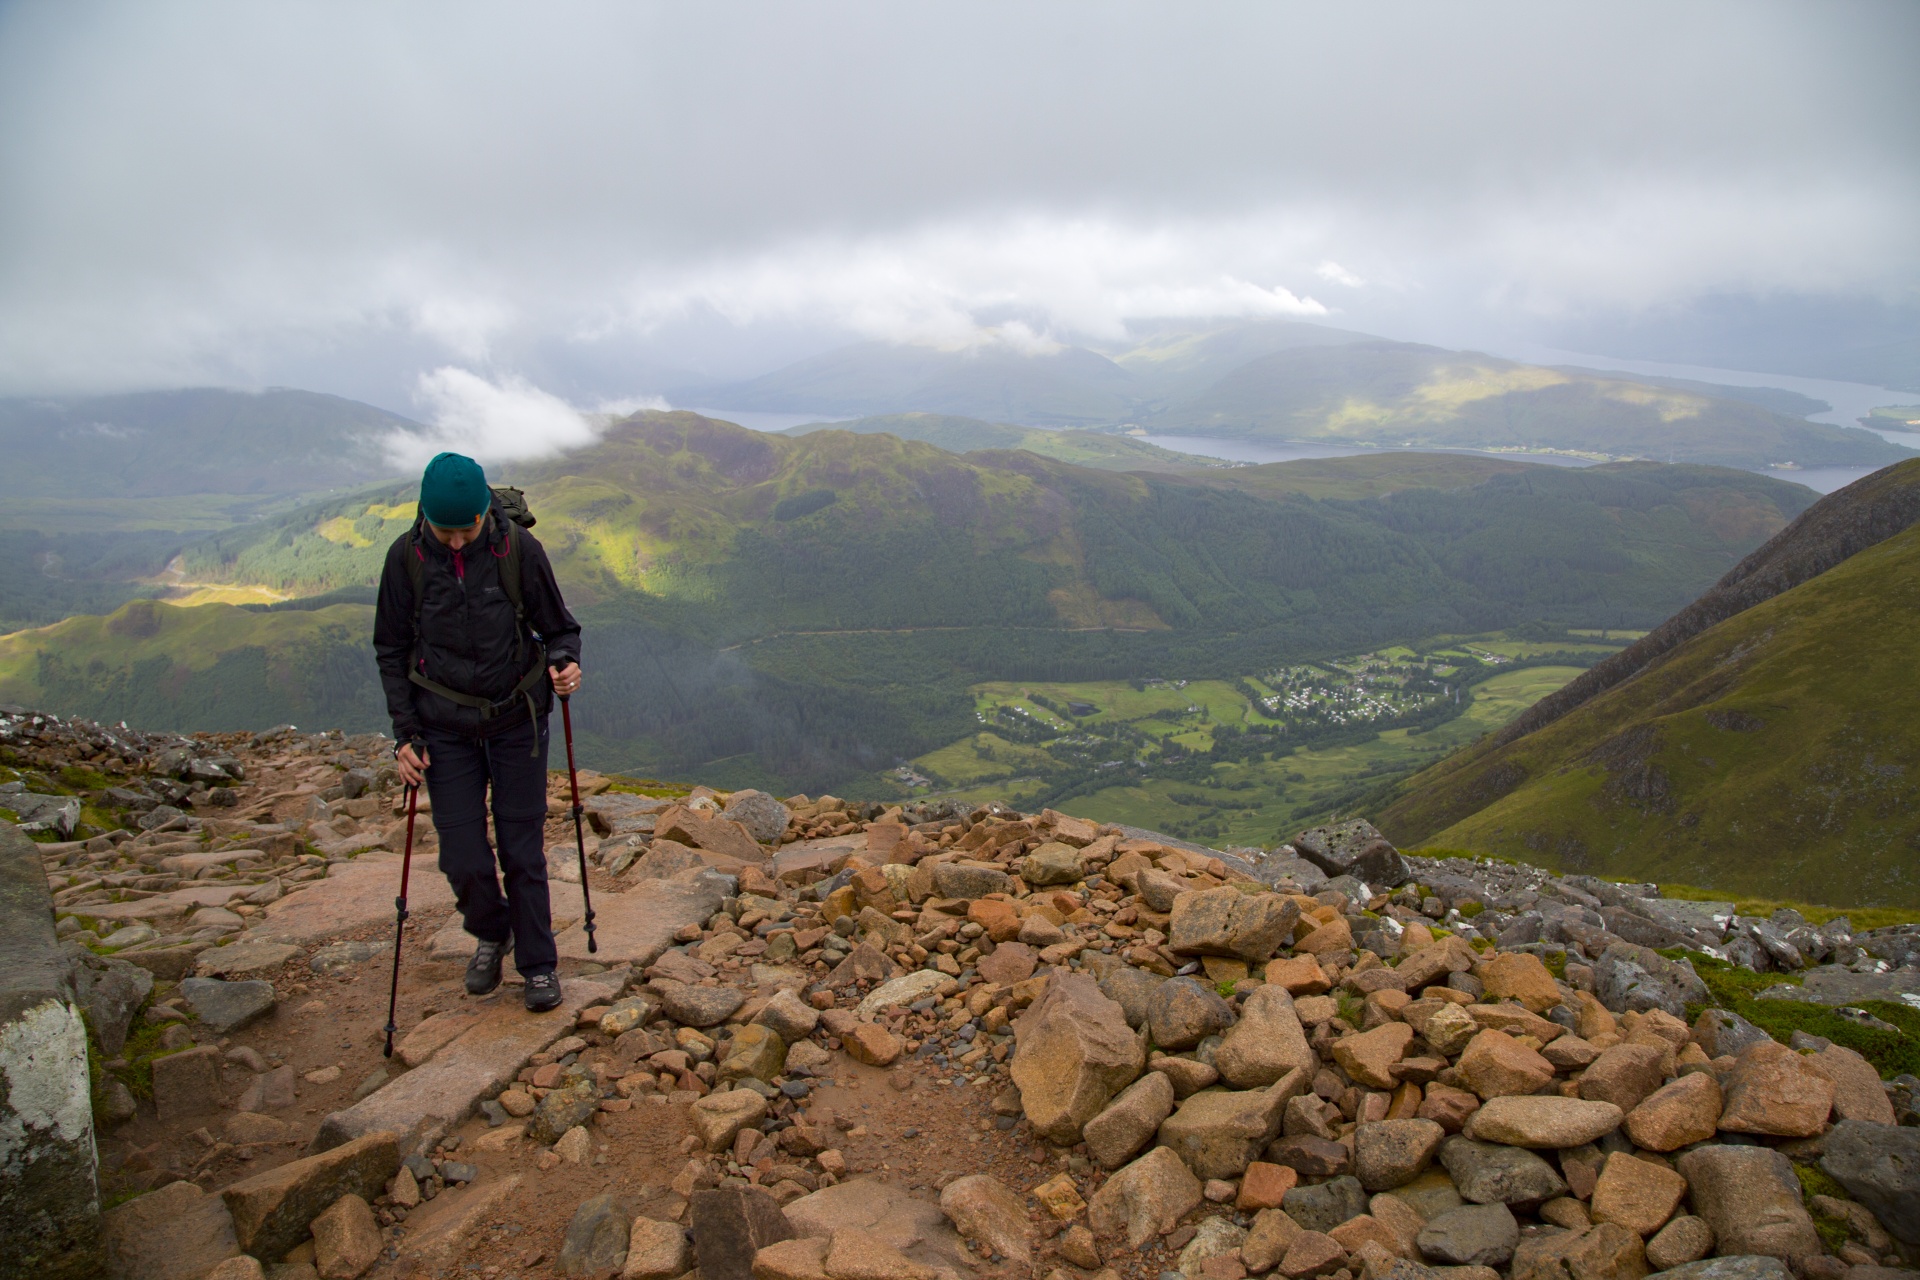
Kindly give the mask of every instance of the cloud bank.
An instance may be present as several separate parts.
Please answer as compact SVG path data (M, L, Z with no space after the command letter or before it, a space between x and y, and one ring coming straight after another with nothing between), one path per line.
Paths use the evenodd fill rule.
M1060 341L1114 336L1145 316L1290 316L1457 341L1547 318L1672 307L1706 295L1920 298L1920 85L1906 64L1920 41L1920 8L1902 2L1631 4L1580 7L1497 0L1441 7L1414 0L1360 6L981 3L947 7L825 0L821 5L198 3L75 2L0 8L0 394L277 381L361 394L475 424L528 414L561 431L528 379L580 403L752 371L853 338L1043 350ZM482 392L446 370L486 370Z

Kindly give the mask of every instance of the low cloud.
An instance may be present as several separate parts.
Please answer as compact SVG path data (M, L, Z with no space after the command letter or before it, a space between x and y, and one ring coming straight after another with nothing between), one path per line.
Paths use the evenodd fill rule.
M587 416L565 401L512 374L494 380L461 368L445 365L419 377L414 397L427 412L428 430L423 434L396 434L386 442L387 453L398 466L418 467L443 450L464 453L485 464L548 457L593 443L601 433Z
M1318 220L1284 215L1160 223L1037 215L947 221L886 234L790 241L751 255L729 256L689 269L637 272L620 309L608 317L608 328L630 327L644 333L706 309L739 326L797 321L837 328L862 338L951 349L996 345L1040 353L1077 338L1119 339L1129 321L1146 318L1321 317L1329 310L1314 298L1296 294L1288 284L1313 274L1302 251Z

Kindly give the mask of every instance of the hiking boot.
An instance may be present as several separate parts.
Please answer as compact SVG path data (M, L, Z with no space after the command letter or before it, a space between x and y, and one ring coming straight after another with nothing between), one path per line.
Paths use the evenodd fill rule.
M465 987L468 993L475 996L483 996L495 990L501 982L503 961L512 941L510 936L507 940L496 942L481 939L465 973Z
M526 1009L537 1013L551 1011L561 1003L561 990L557 974L547 973L528 976L525 980L524 1001Z

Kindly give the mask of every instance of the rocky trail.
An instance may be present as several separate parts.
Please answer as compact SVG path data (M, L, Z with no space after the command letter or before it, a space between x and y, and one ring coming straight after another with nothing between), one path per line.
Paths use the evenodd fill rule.
M618 780L584 774L598 951L589 954L564 774L551 791L548 852L565 1000L558 1012L527 1014L511 978L494 996L467 997L460 980L471 942L434 867L432 826L421 814L406 923L393 1055L382 1056L404 817L387 740L280 731L161 737L0 707L0 1275L127 1279L626 1276L629 1280L1888 1280L1920 1259L1920 1083L1804 1030L1781 1041L1734 1012L1698 966L1774 998L1833 1011L1882 1065L1920 1049L1903 1029L1860 1006L1920 1005L1920 929L1746 918L1732 904L1667 901L1654 889L1535 868L1402 855L1362 821L1298 835L1274 851L1216 851L1050 812L885 806L760 792L639 794Z

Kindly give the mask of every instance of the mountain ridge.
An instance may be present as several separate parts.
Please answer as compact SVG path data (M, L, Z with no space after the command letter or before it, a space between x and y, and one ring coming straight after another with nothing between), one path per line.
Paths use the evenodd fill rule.
M1002 345L955 351L867 342L825 353L744 382L699 389L699 402L740 410L820 412L860 418L923 411L1041 428L1138 425L1163 433L1346 445L1548 452L1593 458L1683 461L1746 467L1883 465L1913 455L1870 431L1813 422L1775 408L1814 403L1798 396L1538 365L1294 322L1181 330L1165 327L1138 341L1025 353Z
M284 496L358 485L400 472L381 451L388 438L425 431L419 423L344 397L284 388L253 392L207 387L89 397L0 399L0 447L8 450L9 466L0 472L0 494L27 496L59 491L79 495L151 498L199 494Z
M1598 874L1715 884L1823 901L1872 899L1905 905L1920 903L1920 877L1913 870L1920 845L1920 740L1912 730L1909 627L1920 595L1920 463L1906 463L1877 474L1818 503L1667 624L1542 700L1503 730L1378 793L1381 828L1399 840L1512 857L1527 856Z
M803 424L785 429L781 435L798 436L824 430L840 430L863 434L882 434L929 443L950 452L965 453L989 450L1022 449L1066 462L1108 470L1183 470L1230 465L1221 460L1173 451L1116 433L1087 430L1049 430L959 416L917 412L869 416L853 420Z
M1847 486L1810 507L1751 554L1693 603L1619 654L1602 662L1565 688L1538 703L1497 734L1492 745L1501 746L1546 725L1609 688L1645 670L1666 653L1727 618L1790 590L1920 521L1920 460L1884 469Z

